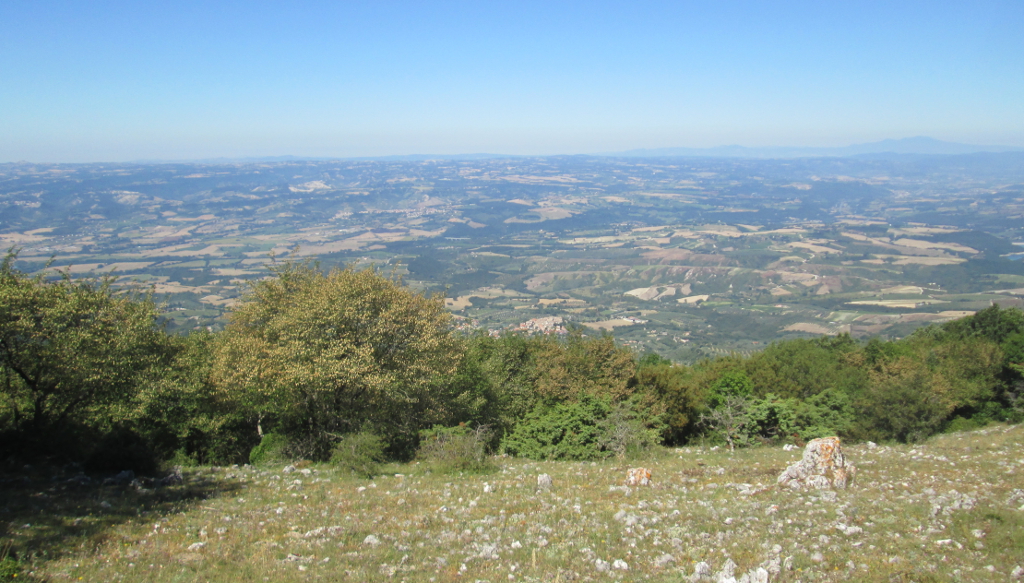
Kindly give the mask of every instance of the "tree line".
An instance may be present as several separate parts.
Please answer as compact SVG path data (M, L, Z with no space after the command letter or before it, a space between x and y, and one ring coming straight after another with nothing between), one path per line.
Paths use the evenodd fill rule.
M916 441L941 431L967 429L995 421L1019 422L1024 415L1024 312L995 305L967 318L920 329L903 340L859 342L848 335L778 342L749 357L723 356L684 366L651 354L640 356L607 336L589 336L577 328L565 336L458 334L440 296L424 296L377 269L336 268L325 273L314 263L288 261L273 266L271 277L254 283L231 313L223 332L165 333L158 305L149 294L116 286L113 278L85 279L20 272L11 251L0 265L0 455L13 459L40 457L84 461L91 469L148 471L160 463L230 464L274 456L325 461L345 450L370 444L392 460L407 460L461 436L473 436L476 449L538 459L589 459L637 453L658 444L718 443L736 447L837 435L857 440Z

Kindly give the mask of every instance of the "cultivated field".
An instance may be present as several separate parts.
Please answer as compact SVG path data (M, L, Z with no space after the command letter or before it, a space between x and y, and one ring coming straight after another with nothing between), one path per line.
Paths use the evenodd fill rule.
M917 446L848 446L847 458L858 466L857 483L847 491L797 492L775 487L776 476L801 453L772 447L730 452L700 447L666 450L643 464L654 470L654 487L628 489L620 486L628 465L620 462L578 463L498 459L496 472L480 475L431 474L424 465L396 465L374 480L356 479L325 465L186 469L182 486L102 485L71 474L26 470L3 476L1 516L4 541L11 541L31 579L58 581L518 581L691 580L706 567L711 581L727 575L732 564L737 580L810 581L1007 581L1021 578L1024 557L1024 426L995 426L978 432L943 435ZM551 489L538 488L538 474L552 477Z

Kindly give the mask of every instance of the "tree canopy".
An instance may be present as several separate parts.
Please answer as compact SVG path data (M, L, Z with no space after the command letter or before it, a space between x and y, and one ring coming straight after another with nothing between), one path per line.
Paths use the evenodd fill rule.
M260 419L276 423L307 456L325 458L332 443L342 435L369 426L392 437L393 443L414 438L418 429L415 411L430 402L432 382L439 376L454 374L462 352L462 343L451 331L450 318L439 296L429 297L415 292L375 270L335 269L325 274L312 264L289 262L275 268L274 277L257 283L234 312L217 348L213 369L214 383Z

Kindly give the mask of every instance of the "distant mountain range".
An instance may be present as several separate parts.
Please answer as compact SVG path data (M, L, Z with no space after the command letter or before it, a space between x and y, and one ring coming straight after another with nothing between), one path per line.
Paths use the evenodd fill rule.
M953 155L980 153L1024 152L1024 148L1007 146L965 144L943 141L928 137L919 136L900 139L889 139L875 142L839 147L748 147L736 145L722 146L710 148L673 148L639 149L598 154L603 156L624 157L707 157L730 158L790 158L813 157L844 157L883 154Z
M943 141L928 137L919 136L838 147L751 147L731 145L708 148L688 148L684 147L644 149L586 154L581 156L632 158L663 157L742 158L765 159L819 157L839 157L893 155L961 155L981 153L1024 153L1024 148L1009 146L967 144ZM138 160L134 163L252 163L338 160L411 162L435 160L472 161L476 160L533 158L546 156L534 156L486 153L469 153L465 154L416 154L341 158L291 155L231 158L211 158L187 160Z

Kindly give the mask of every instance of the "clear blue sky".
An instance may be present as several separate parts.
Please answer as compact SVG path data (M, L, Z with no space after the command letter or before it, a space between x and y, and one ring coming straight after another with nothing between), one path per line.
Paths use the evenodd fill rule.
M724 145L839 145L920 135L967 143L1024 145L1024 1L835 2L634 1L425 1L145 2L3 0L0 4L0 161L106 161L278 155L339 156L488 152L516 154L586 153L641 148Z

